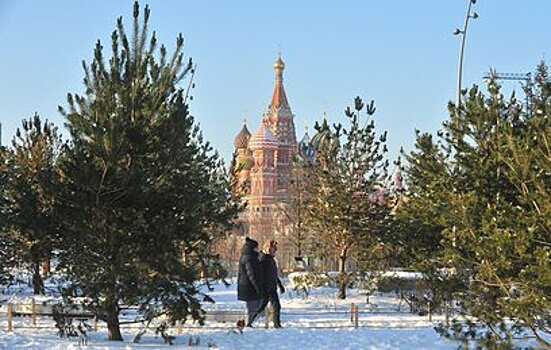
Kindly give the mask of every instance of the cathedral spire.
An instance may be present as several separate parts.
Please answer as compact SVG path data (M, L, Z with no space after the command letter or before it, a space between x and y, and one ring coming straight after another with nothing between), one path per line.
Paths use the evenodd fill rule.
M274 63L275 79L275 85L270 105L270 110L277 110L281 108L287 108L290 112L290 109L285 92L283 85L283 72L285 68L285 65L281 58L281 55L279 51L278 57Z

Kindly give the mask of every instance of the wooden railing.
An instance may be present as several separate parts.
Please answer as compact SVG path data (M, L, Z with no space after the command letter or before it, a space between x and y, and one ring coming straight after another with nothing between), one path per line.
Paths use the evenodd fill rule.
M294 317L300 317L309 319L318 325L302 325L298 327L313 328L350 327L357 328L370 325L374 322L367 318L372 315L383 314L394 315L409 314L392 309L376 310L363 310L361 313L358 304L352 303L348 307L330 308L320 308L302 310L282 309L282 316L292 324ZM22 303L11 302L7 304L7 330L12 333L15 327L13 317L30 317L32 327L37 327L37 317L45 317L52 318L56 315L75 320L93 320L92 330L97 331L98 327L98 319L95 314L78 305L62 307L54 304L37 303L33 297L30 302ZM206 327L191 323L177 323L177 330L180 334L184 326L203 328L233 328L238 320L245 320L247 316L244 310L234 310L207 309L205 315ZM141 319L121 321L121 325L131 326L133 324L143 323ZM271 310L268 306L264 319L267 327L272 315ZM432 311L429 303L427 318L428 322L432 324L433 318ZM449 321L450 309L446 309L445 320ZM360 315L365 317L361 323ZM419 318L410 322L419 322ZM445 316L440 315L440 321Z

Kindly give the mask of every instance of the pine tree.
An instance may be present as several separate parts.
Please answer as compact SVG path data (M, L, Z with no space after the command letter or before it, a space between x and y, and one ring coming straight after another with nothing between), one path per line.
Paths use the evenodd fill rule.
M418 144L419 152L411 154L410 160L419 160L419 153L432 157L432 171L419 171L419 165L411 164L410 180L424 185L417 188L414 199L408 202L408 210L418 214L424 208L433 219L422 215L423 225L435 231L428 234L441 239L426 268L441 272L443 283L453 282L452 297L461 305L461 316L471 316L476 321L458 321L449 329L441 328L443 333L465 339L477 339L482 346L492 347L512 341L519 331L527 331L545 346L550 346L541 335L549 332L551 321L550 311L551 261L551 227L549 222L551 161L548 142L550 101L549 82L543 77L545 69L540 69L529 95L532 100L527 110L512 96L509 102L505 100L497 83L491 80L488 86L489 96L485 96L476 86L468 91L460 108L450 104L450 120L445 123L439 146L424 149ZM414 225L418 230L422 225Z
M122 340L119 324L119 315L122 305L139 305L139 310L147 320L164 314L170 324L188 317L202 321L201 300L212 300L199 290L197 282L201 277L217 278L224 274L216 256L211 253L211 244L216 236L227 229L237 210L229 189L229 180L219 156L203 138L196 122L189 113L183 89L177 85L193 69L191 60L186 65L183 60L183 37L178 36L173 54L169 56L164 46L158 47L155 32L150 37L148 25L150 10L146 5L141 22L138 2L134 3L132 35L127 37L121 17L117 21L116 30L112 33L111 57L106 61L101 43L97 41L92 64L83 63L85 95L68 94L68 109L61 108L71 135L71 145L61 164L63 183L59 212L64 232L64 248L60 254L60 264L66 268L72 284L66 293L83 294L91 301L88 305L107 323L109 340Z
M365 263L372 253L380 247L383 223L389 219L389 210L383 202L373 196L380 188L386 177L388 162L384 160L386 133L377 137L374 122L370 119L375 111L373 100L367 107L358 96L353 111L348 107L345 112L349 122L347 127L339 123L330 127L325 119L322 124L315 123L317 134L313 140L315 153L313 166L304 168L312 180L307 182L309 200L307 204L306 225L310 231L315 233L324 249L320 252L324 258L337 256L339 277L338 278L339 292L338 297L342 299L346 298L346 287L348 283L347 262L353 258ZM365 108L366 121L360 114Z
M312 180L311 175L314 173L308 169L311 165L310 160L298 156L292 161L288 188L289 196L289 200L279 205L280 211L288 226L289 231L286 237L293 249L295 258L302 262L305 256L312 254L311 245L312 235L309 231L306 223L307 217L307 204L309 201L308 183Z
M440 232L442 228L438 223L433 221L437 213L446 212L445 203L438 195L446 191L449 185L445 179L450 175L448 169L444 164L447 154L439 148L430 134L416 131L416 137L415 150L405 157L408 166L404 169L409 175L409 190L416 196L410 196L405 206L398 211L399 220L405 222L404 245L410 255L405 261L418 261L423 262L429 260L438 249L441 237ZM419 195L424 197L419 201Z
M405 155L406 164L405 171L408 176L408 193L405 200L396 212L397 222L397 243L400 247L400 259L403 266L407 266L424 272L431 287L431 301L433 310L443 309L451 299L452 292L457 291L462 285L461 280L444 273L446 265L442 265L442 250L443 230L449 225L448 216L442 214L447 213L451 210L448 200L448 193L450 189L450 180L453 174L449 161L451 155L449 147L439 139L445 136L441 131L436 142L430 134L421 132L417 130L414 150Z
M9 167L10 151L6 147L0 146L0 283L4 283L9 282L12 278L12 270L16 265L16 260L13 253L15 250L13 238L10 234L10 229L8 219L12 214L13 205L11 205L7 191L8 191Z
M44 285L40 271L41 263L49 260L57 238L58 228L54 213L55 203L54 193L57 185L58 177L55 169L57 160L62 148L62 142L55 126L47 121L43 123L36 113L32 118L22 120L22 128L18 128L12 142L12 149L6 152L6 162L7 166L4 187L6 204L3 208L2 213L11 237L9 241L14 246L12 252L16 256L18 261L31 271L34 294L44 294Z

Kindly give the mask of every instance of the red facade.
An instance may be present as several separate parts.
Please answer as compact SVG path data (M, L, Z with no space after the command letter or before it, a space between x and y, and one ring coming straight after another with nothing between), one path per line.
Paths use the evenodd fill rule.
M236 137L234 142L235 150L237 155L235 171L235 175L239 180L235 191L241 193L243 200L247 202L247 209L240 217L239 222L242 234L253 237L261 241L280 237L286 235L288 225L281 211L281 205L288 200L288 187L290 172L290 164L297 150L294 119L283 85L283 74L285 65L279 57L274 63L275 79L274 89L268 110L263 115L260 124L252 136L245 125Z

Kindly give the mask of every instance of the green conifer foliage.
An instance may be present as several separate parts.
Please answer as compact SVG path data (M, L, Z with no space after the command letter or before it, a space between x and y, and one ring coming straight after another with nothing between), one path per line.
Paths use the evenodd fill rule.
M178 36L173 54L169 55L164 46L158 47L155 33L149 34L148 22L150 11L146 5L141 18L139 5L134 3L132 32L128 37L120 17L112 35L111 58L105 58L102 44L98 40L91 65L83 62L85 95L68 94L68 108L59 108L65 117L72 139L69 149L61 164L64 189L60 195L63 205L60 209L64 232L64 248L60 255L60 264L66 268L72 283L70 293L86 295L91 301L90 305L107 324L109 340L122 340L118 318L122 305L138 305L145 318L149 319L163 315L172 323L190 316L201 321L203 314L200 302L209 298L198 290L197 282L201 277L216 278L224 274L216 257L210 253L211 244L215 237L227 228L237 211L229 190L228 178L218 155L203 138L196 122L189 113L184 91L177 84L193 69L191 61L183 63L183 36Z
M302 168L308 180L304 183L307 193L305 197L306 210L304 226L307 232L311 232L322 249L318 253L324 258L338 257L338 272L339 298L346 298L346 287L349 281L346 264L351 260L365 268L365 263L380 261L373 255L383 246L390 212L382 197L374 197L381 188L386 177L388 162L383 158L386 151L386 133L378 136L375 131L375 126L371 117L375 111L373 101L366 106L358 96L355 100L354 110L347 108L345 112L348 121L347 125L337 124L330 127L326 120L315 127L317 134L312 141L315 148L314 162ZM367 116L361 116L363 110Z
M9 236L5 242L11 246L10 252L24 267L31 271L34 294L44 294L44 285L40 271L41 264L45 261L49 260L57 238L58 229L55 217L55 198L54 194L58 179L55 168L57 160L62 148L62 142L55 126L47 121L43 123L36 113L32 118L22 120L22 128L18 128L12 142L12 148L4 150L5 160L4 165L4 205L2 209L2 214Z
M286 222L289 226L289 231L286 238L292 247L294 262L304 261L304 258L313 255L312 244L315 236L308 229L306 222L308 215L307 204L312 201L309 197L308 186L309 182L316 180L311 178L314 172L309 169L312 165L310 160L296 156L291 165L288 190L289 198L287 202L280 204L279 208Z
M424 272L431 287L431 293L428 297L433 311L444 311L451 298L451 293L462 287L462 282L454 275L447 274L446 265L441 263L443 254L442 249L443 230L449 223L449 217L442 213L448 213L450 209L450 204L447 197L450 190L452 174L452 169L447 162L450 156L450 149L444 145L440 139L444 134L440 132L437 141L428 133L422 133L417 130L414 150L404 155L407 164L404 170L407 175L408 185L408 191L401 204L396 211L396 242L400 247L400 253L399 257L403 266L410 267ZM420 302L426 303L427 299Z
M11 155L9 150L5 147L0 147L0 283L5 283L10 281L12 277L12 270L16 265L17 261L13 253L15 249L12 235L10 233L10 223L8 219L12 214L14 207L9 197L9 192L8 179L10 178L9 167Z
M427 254L417 254L418 261L431 273L440 272L440 285L448 285L451 296L459 305L461 316L450 329L441 328L443 333L467 340L476 338L482 346L493 347L509 343L522 332L527 331L543 345L550 346L542 335L550 332L551 318L551 227L549 219L551 203L551 155L549 146L551 93L545 65L541 65L535 78L528 86L529 105L525 106L512 96L510 100L505 100L496 81L488 82L488 97L475 86L468 91L460 108L450 104L450 120L446 122L437 147L424 147L421 141L429 136L418 138L417 150L411 153L409 178L415 186L411 197L403 211L416 219L409 221L418 241L413 246L420 246L426 236L440 239ZM465 322L462 316L472 316L474 321ZM430 158L430 162L422 163L425 158Z
M441 212L446 212L445 202L440 195L448 190L449 186L448 180L449 170L444 163L447 153L439 148L438 144L434 142L432 135L417 131L415 150L405 157L407 164L405 171L408 175L408 189L415 196L408 196L406 203L397 213L399 221L404 223L403 228L403 243L410 256L405 257L405 262L418 261L422 263L428 261L438 249L441 236L442 224L433 219ZM424 196L420 201L418 196Z

